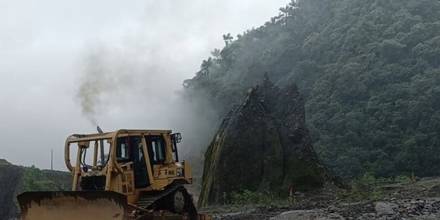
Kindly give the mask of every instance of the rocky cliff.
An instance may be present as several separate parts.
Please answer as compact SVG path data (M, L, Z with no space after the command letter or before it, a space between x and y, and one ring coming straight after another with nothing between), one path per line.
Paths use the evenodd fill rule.
M309 190L322 187L330 176L325 168L321 165L311 143L311 138L305 124L304 100L295 85L286 86L283 90L277 87L266 77L262 84L250 90L246 99L243 104L228 114L206 152L202 189L199 202L201 206L226 202L230 193L246 190L265 192L287 195L289 188L293 187L296 190Z

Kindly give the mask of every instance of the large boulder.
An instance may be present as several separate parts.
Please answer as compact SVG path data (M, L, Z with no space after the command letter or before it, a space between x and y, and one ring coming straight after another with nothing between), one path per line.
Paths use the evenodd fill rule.
M262 84L250 90L248 96L241 106L230 112L223 122L211 143L206 153L202 187L199 203L202 206L226 202L231 193L245 190L276 193L280 195L287 195L290 188L303 191L321 188L330 177L326 169L321 165L311 143L311 138L305 124L305 117L304 100L294 84L281 89L275 86L266 78Z

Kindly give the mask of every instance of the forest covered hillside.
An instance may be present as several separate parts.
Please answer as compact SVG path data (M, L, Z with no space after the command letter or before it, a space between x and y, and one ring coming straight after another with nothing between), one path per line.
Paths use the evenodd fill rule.
M224 35L225 48L213 50L211 57L203 61L200 70L194 78L185 81L186 94L190 96L207 95L219 113L220 118L242 101L248 89L259 83L267 72L271 81L282 87L291 82L296 83L306 100L306 121L312 135L313 145L322 160L338 174L345 177L352 177L368 173L380 176L414 175L421 176L440 175L440 1L434 0L297 0L280 9L280 14L259 28L255 28L235 37L228 34Z

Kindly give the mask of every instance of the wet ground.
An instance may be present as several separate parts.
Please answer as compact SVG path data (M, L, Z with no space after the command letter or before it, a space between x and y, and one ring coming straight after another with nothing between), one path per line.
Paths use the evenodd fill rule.
M363 199L357 199L349 198L341 195L348 195L345 191L331 187L321 192L317 192L310 194L297 194L294 202L287 205L254 205L238 206L240 205L211 207L203 210L213 215L214 219L227 220L254 220L258 219L277 220L366 220L374 219L387 220L397 220L404 219L408 220L423 219L429 220L440 219L440 177L438 178L426 178L404 183L396 183L382 184L376 188L381 191L379 195L371 196L376 198L372 199L368 195Z

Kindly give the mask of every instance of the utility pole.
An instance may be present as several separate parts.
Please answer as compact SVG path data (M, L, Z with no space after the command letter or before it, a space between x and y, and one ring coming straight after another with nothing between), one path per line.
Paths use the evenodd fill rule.
M51 149L51 163L50 161L51 165L51 169L53 172L53 149Z

